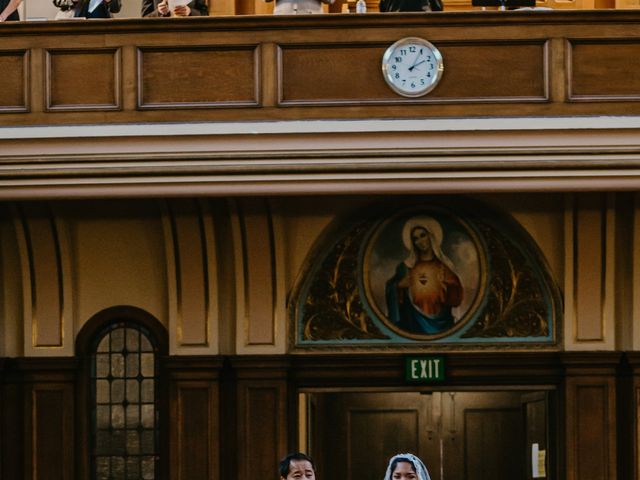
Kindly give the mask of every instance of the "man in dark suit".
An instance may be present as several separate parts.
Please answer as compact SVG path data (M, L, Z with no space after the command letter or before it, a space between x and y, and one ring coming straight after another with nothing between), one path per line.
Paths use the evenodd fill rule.
M205 0L192 0L186 5L178 5L170 12L168 0L143 0L142 3L141 13L143 17L158 17L181 16L208 16L208 7Z

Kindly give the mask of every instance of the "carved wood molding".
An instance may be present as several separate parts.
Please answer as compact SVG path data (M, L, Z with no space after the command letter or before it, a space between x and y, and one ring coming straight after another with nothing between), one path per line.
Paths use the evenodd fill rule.
M453 125L446 122L276 122L268 125L233 123L215 126L222 132L212 135L207 125L194 127L188 134L186 124L175 125L178 136L159 134L154 126L105 127L106 133L88 125L69 131L56 127L39 131L22 129L19 138L10 139L12 132L0 132L0 199L119 197L262 195L283 195L392 193L518 191L637 190L640 186L640 151L638 118L604 120L596 117L580 120L541 118L466 120ZM59 135L67 140L52 139L50 135Z

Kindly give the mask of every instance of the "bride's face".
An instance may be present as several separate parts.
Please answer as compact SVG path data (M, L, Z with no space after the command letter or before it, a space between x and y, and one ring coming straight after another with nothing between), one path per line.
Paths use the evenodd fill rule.
M421 227L415 227L411 233L411 237L412 243L418 252L423 253L429 252L432 248L430 236L427 230Z
M403 461L397 463L396 467L392 475L392 480L417 480L417 474L413 469L413 465L407 462L401 462Z

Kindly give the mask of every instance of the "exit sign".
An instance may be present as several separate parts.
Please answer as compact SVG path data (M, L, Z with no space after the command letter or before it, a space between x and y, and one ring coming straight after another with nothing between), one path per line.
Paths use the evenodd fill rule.
M407 381L412 382L422 382L426 383L443 381L445 377L445 366L444 357L440 356L421 356L419 357L409 357L405 359L405 376Z

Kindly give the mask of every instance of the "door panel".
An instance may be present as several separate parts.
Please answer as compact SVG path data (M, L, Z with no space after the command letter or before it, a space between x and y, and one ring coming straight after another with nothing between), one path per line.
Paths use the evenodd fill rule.
M538 450L544 459L543 464L539 469L539 474L545 473L548 469L548 464L551 459L544 455L549 452L547 424L549 420L546 395L542 392L535 392L523 395L522 400L525 412L526 438L526 460L525 465L526 479L533 480L532 466L532 462L539 460L536 458L532 458L531 451L534 444L538 444Z
M502 409L498 410L484 409L469 409L464 412L465 417L464 422L465 428L464 432L466 479L471 480L496 479L523 479L523 463L524 457L522 449L523 443L521 423L522 417L520 409Z
M539 391L537 397L528 392L429 392L423 395L417 392L351 393L336 392L308 394L308 411L314 412L308 426L308 439L309 451L319 465L319 478L338 478L346 480L380 480L384 475L388 458L395 454L405 452L415 453L425 461L432 480L462 480L529 479L531 470L530 456L531 442L538 442L541 448L546 448L547 395Z
M425 415L423 403L417 393L400 394L342 393L329 393L325 394L314 394L313 402L316 419L309 427L311 439L310 451L319 466L319 478L337 478L347 480L379 480L384 475L387 459L398 451L419 452L422 448Z
M363 410L353 409L348 411L348 441L347 462L348 478L362 478L362 472L365 472L364 478L380 478L376 473L385 469L385 459L391 454L388 452L413 451L418 451L420 443L419 422L419 410Z

